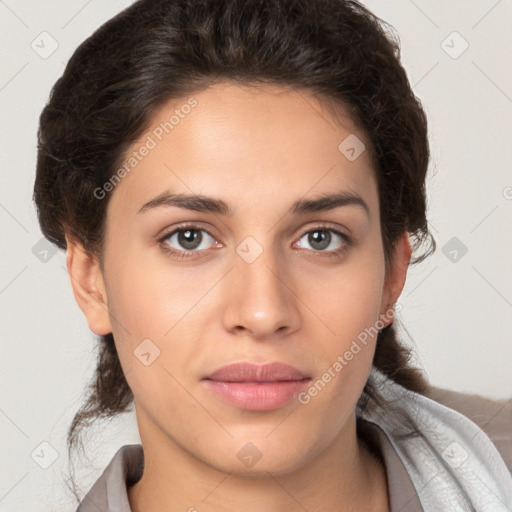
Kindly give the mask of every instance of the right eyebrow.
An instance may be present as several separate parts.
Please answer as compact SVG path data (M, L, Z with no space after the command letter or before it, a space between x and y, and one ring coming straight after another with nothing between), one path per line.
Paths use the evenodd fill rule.
M220 199L210 197L202 195L194 195L176 194L166 191L143 205L137 213L143 213L149 210L164 206L172 206L199 212L209 212L224 215L232 216L233 212L226 202Z

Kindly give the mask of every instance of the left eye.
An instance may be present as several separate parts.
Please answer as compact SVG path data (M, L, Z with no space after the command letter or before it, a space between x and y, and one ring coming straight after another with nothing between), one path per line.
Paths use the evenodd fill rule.
M311 245L315 251L328 252L335 251L333 252L339 251L343 248L343 244L348 241L348 237L345 235L333 229L323 228L317 228L304 233L299 241L306 239L307 243ZM341 240L340 247L328 248L336 239ZM300 247L303 247L301 242Z

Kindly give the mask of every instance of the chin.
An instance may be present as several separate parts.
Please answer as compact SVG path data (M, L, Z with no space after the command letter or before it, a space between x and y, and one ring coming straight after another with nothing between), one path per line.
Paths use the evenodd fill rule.
M213 452L209 450L207 459L202 459L209 465L224 473L254 478L267 478L269 473L276 476L287 475L301 468L310 458L302 441L300 451L295 444L288 440L288 446L284 440L276 437L275 442L270 442L263 437L259 440L249 441L231 440L236 447L225 447L219 452ZM229 456L230 452L234 455Z

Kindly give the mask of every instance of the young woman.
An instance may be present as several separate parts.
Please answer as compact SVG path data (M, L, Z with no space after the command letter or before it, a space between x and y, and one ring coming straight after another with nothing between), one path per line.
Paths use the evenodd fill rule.
M429 158L426 117L399 61L399 46L379 19L356 1L266 0L140 0L102 26L75 51L40 118L39 147L34 197L43 234L67 253L67 266L76 299L101 346L93 387L69 430L68 443L71 450L82 426L92 419L119 414L134 406L142 444L123 446L77 507L82 512L354 510L359 511L504 511L512 508L512 421L503 404L434 389L409 362L410 352L400 343L395 328L396 303L404 285L408 264L421 261L436 248L426 221L425 179ZM427 251L412 256L426 242Z

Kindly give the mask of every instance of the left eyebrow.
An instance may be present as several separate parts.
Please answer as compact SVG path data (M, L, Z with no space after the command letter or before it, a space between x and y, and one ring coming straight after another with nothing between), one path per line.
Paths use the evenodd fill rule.
M290 209L290 213L295 214L302 214L314 212L328 211L339 207L348 206L358 206L363 208L369 218L370 214L370 208L363 198L354 192L346 190L335 194L326 194L318 198L312 199L302 199L295 202Z
M172 206L184 209L200 212L212 213L229 216L233 216L233 211L229 205L224 201L220 199L202 195L195 195L175 194L167 191L154 198L146 203L139 209L138 214L163 206ZM354 192L346 190L335 194L326 194L317 198L301 199L293 203L289 211L290 214L298 215L315 212L328 211L339 207L350 206L361 206L368 216L370 216L370 210L368 205L363 198Z

